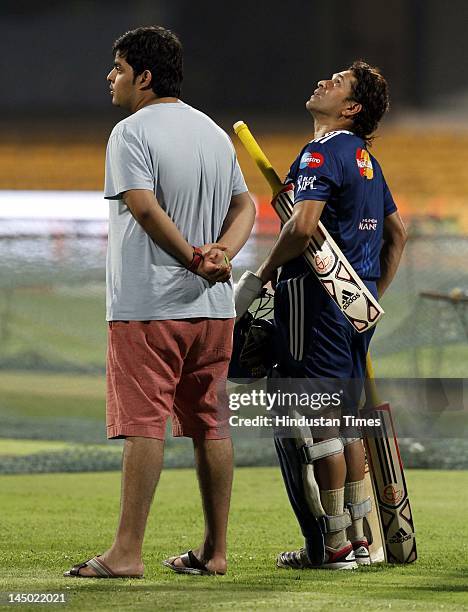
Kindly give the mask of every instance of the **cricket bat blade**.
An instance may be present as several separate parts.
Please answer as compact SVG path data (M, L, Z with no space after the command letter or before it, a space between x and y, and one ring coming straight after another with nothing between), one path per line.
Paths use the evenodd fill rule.
M368 425L365 429L365 443L376 500L380 511L380 518L385 544L387 562L392 563L411 563L417 559L415 533L412 512L398 444L392 418L389 404L385 403L375 407L362 409L359 414L368 420L372 419L381 425L372 426Z

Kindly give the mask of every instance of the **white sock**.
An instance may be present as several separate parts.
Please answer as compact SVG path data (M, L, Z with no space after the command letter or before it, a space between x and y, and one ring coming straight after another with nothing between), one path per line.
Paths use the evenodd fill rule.
M350 503L354 504L362 502L366 499L364 482L364 479L359 481L351 482L345 484L344 500L345 504ZM349 540L353 542L364 539L363 523L363 519L352 520L352 525L348 528L347 533Z
M322 490L320 493L322 505L327 515L332 516L342 515L344 511L344 497L345 489L343 488L331 490ZM346 543L347 539L346 530L344 529L339 531L330 533L325 535L325 543L332 548L337 549L341 548Z

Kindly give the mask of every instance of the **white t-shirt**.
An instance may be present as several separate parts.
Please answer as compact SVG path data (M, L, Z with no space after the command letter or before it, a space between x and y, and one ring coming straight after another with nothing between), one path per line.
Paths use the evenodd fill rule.
M176 103L159 103L147 106L117 124L110 135L106 156L105 198L110 200L107 264L107 320L157 320L200 317L213 318L229 318L235 316L232 283L217 283L213 286L187 270L172 256L155 244L135 219L122 199L123 192L133 189L147 189L153 191L159 203L191 245L198 246L216 241L219 236L232 196L248 191L237 161L234 148L227 134L206 115L180 101Z

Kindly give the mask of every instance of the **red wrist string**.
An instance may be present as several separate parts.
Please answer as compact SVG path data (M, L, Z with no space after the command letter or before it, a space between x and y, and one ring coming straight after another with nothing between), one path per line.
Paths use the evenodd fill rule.
M193 257L191 262L189 266L188 265L188 270L195 273L203 259L203 254L200 248L198 247L193 247Z

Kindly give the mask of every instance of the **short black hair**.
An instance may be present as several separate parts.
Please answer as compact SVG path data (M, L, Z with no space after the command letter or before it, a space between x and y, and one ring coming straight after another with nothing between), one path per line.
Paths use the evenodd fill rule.
M158 97L179 97L183 78L183 55L181 43L176 35L169 30L159 26L142 27L126 32L114 42L112 51L114 56L119 53L133 69L135 78L146 70L150 71L152 75L151 88Z
M376 130L381 119L389 107L389 94L387 81L383 76L378 68L370 66L367 62L359 60L354 62L348 69L352 72L355 79L352 86L352 99L362 105L362 109L358 114L353 117L354 127L353 132L363 139L369 146L373 139L372 135Z

